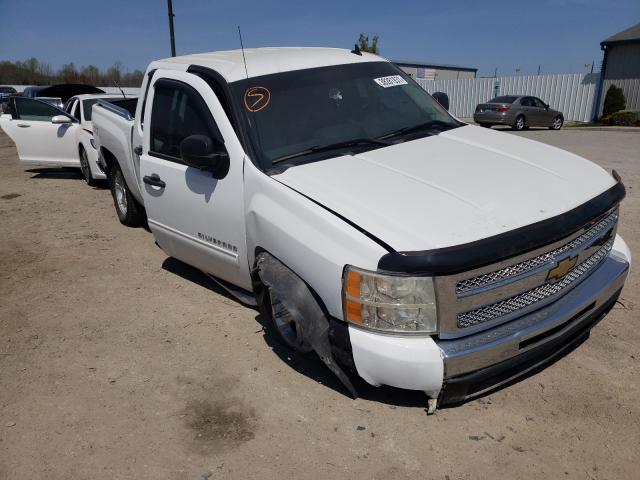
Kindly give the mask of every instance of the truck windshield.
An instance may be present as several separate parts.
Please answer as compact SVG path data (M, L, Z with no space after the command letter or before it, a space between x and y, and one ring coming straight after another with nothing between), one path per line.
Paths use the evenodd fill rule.
M266 169L279 162L293 163L313 161L343 154L348 151L373 149L454 128L461 125L423 89L396 67L388 62L366 62L293 71L256 77L231 83L234 99L240 106L253 148L259 157L259 163Z

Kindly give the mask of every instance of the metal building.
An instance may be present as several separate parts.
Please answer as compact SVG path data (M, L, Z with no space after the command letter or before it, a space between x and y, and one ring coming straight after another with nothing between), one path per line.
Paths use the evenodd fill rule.
M631 27L608 38L601 42L601 48L604 52L603 66L602 69L605 79L640 78L640 23Z
M433 80L450 79L475 78L476 76L477 68L473 68L444 64L407 61L391 61L396 65L413 78L416 79Z
M605 39L600 44L604 53L596 101L597 108L594 114L594 119L598 118L601 112L603 98L610 85L614 84L623 90L626 100L626 110L640 110L640 23L635 25Z

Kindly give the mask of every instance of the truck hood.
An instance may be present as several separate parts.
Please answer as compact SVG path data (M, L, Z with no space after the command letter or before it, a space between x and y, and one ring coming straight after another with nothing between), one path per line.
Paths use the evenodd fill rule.
M605 170L581 157L551 146L513 135L468 125L436 135L354 155L347 155L289 168L273 178L342 216L398 251L417 251L459 245L489 237L562 214L586 202L614 185L615 181Z

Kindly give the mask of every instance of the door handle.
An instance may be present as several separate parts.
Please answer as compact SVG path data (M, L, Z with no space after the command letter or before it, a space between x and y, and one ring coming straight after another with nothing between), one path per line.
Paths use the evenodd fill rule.
M166 187L166 183L160 179L160 178L156 173L152 174L152 175L143 177L143 181L145 184L157 187L164 188Z
M32 125L26 124L18 124L17 126L21 128L28 128Z
M135 154L139 156L143 154L142 146L136 146L133 150Z

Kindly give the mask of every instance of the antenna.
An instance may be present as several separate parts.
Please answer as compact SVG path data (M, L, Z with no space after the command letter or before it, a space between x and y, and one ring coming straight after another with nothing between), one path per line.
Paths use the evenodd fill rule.
M249 78L246 59L245 54L242 35L240 26L238 24L238 31L243 59L244 64L247 83L247 92L249 88ZM253 116L255 123L256 137L260 150L262 150L260 132L259 133L258 123L255 111L252 111L250 117L247 117L250 125L250 121L249 118ZM261 155L262 151L258 154Z
M115 80L113 82L115 86L119 89L124 99L126 99L126 96L123 90L122 89Z
M244 49L243 44L243 40L240 27L238 24L238 30L241 47L243 59L247 81L248 83L249 78L248 73L247 66Z

